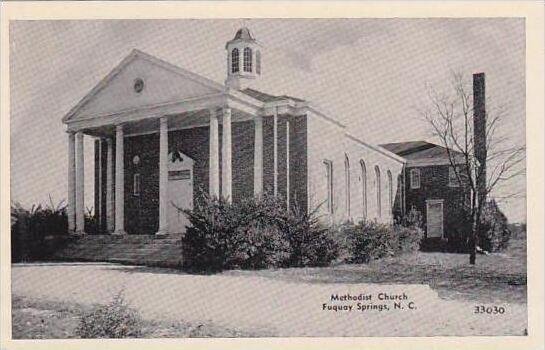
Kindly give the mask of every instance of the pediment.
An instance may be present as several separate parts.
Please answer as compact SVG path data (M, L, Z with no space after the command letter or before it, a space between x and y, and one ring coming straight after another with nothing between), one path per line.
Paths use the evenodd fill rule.
M132 110L199 97L223 92L223 86L213 81L137 50L133 50L130 54L85 96L62 120L66 122L112 114L128 110Z

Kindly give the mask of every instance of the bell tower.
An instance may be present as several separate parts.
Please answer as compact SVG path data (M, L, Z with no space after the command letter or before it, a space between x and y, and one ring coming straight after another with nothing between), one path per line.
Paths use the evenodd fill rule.
M227 59L227 78L224 84L231 88L241 90L255 86L258 82L261 76L262 71L261 52L261 45L253 37L247 27L241 27L236 33L233 39L226 43Z

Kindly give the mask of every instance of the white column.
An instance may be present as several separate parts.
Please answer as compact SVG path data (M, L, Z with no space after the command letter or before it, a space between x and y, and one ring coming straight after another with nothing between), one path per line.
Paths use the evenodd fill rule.
M226 199L230 201L232 200L232 158L231 125L231 110L228 106L223 109L223 119L222 126L223 124L222 143L222 196Z
M277 107L275 107L273 121L273 153L274 157L273 166L273 182L274 196L276 197L278 193L278 143L277 145L278 137L278 111Z
M160 138L159 161L159 227L157 235L164 235L168 234L168 222L167 218L168 202L168 121L167 117L162 117L160 120Z
M218 118L215 109L211 108L209 111L210 115L209 144L209 191L210 197L219 197L220 193L219 182L219 149Z
M84 216L85 212L84 201L84 156L83 133L78 131L76 134L76 226L75 230L77 233L84 234Z
M123 126L120 124L116 126L116 153L115 176L115 227L114 234L120 235L125 234L124 225L124 139Z
M114 223L113 192L113 143L111 138L106 138L107 148L106 181L106 230L109 234L114 231Z
M289 211L290 207L290 146L290 127L289 120L286 120L286 200L287 208Z
M68 135L68 189L67 187L68 194L67 205L68 227L69 232L71 233L75 231L75 206L76 202L75 183L75 176L76 178L75 169L76 163L75 156L75 135L73 132L69 132Z
M263 120L261 116L256 116L254 119L255 134L254 145L254 196L258 196L262 194L263 188Z
M102 201L102 195L104 190L102 172L103 174L103 159L102 155L103 151L103 139L99 137L98 142L98 188L95 188L95 193L98 192L98 206L95 210L95 215L97 222L97 233L102 233L102 220L104 214L102 208L103 208Z

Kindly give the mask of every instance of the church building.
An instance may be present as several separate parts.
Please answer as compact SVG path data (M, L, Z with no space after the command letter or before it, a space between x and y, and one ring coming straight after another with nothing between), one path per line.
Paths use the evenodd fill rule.
M180 208L191 208L201 195L221 196L235 203L241 199L266 193L279 197L288 206L298 205L306 211L319 207L319 217L328 222L341 222L347 220L375 219L380 222L393 222L394 209L404 212L404 166L407 160L384 147L369 144L353 133L334 116L327 115L301 97L269 94L256 88L267 65L266 50L252 35L247 28L241 28L226 45L227 76L225 82L221 84L138 50L133 50L63 118L68 134L68 207L69 228L71 232L84 233L84 177L84 137L95 138L95 212L100 233L117 235L132 234L172 235L184 232L188 223Z

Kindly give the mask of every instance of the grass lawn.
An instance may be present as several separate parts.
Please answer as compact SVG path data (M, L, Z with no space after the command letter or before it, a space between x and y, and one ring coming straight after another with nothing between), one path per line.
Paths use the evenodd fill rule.
M464 254L419 252L415 254L389 258L374 261L368 264L346 264L329 267L317 268L293 268L250 271L225 271L224 275L254 275L297 282L324 283L344 283L429 284L431 288L437 291L440 297L447 299L458 299L471 301L521 303L527 302L526 284L526 239L512 239L509 246L504 252L487 255L477 255L476 266L469 265L469 256Z
M92 307L77 304L62 302L40 301L29 298L25 298L14 296L12 300L12 339L55 339L78 338L75 333L80 317L84 312L89 311ZM207 324L183 322L163 322L144 320L142 324L142 338L172 338L195 337L241 337L264 336L220 327L207 323Z

